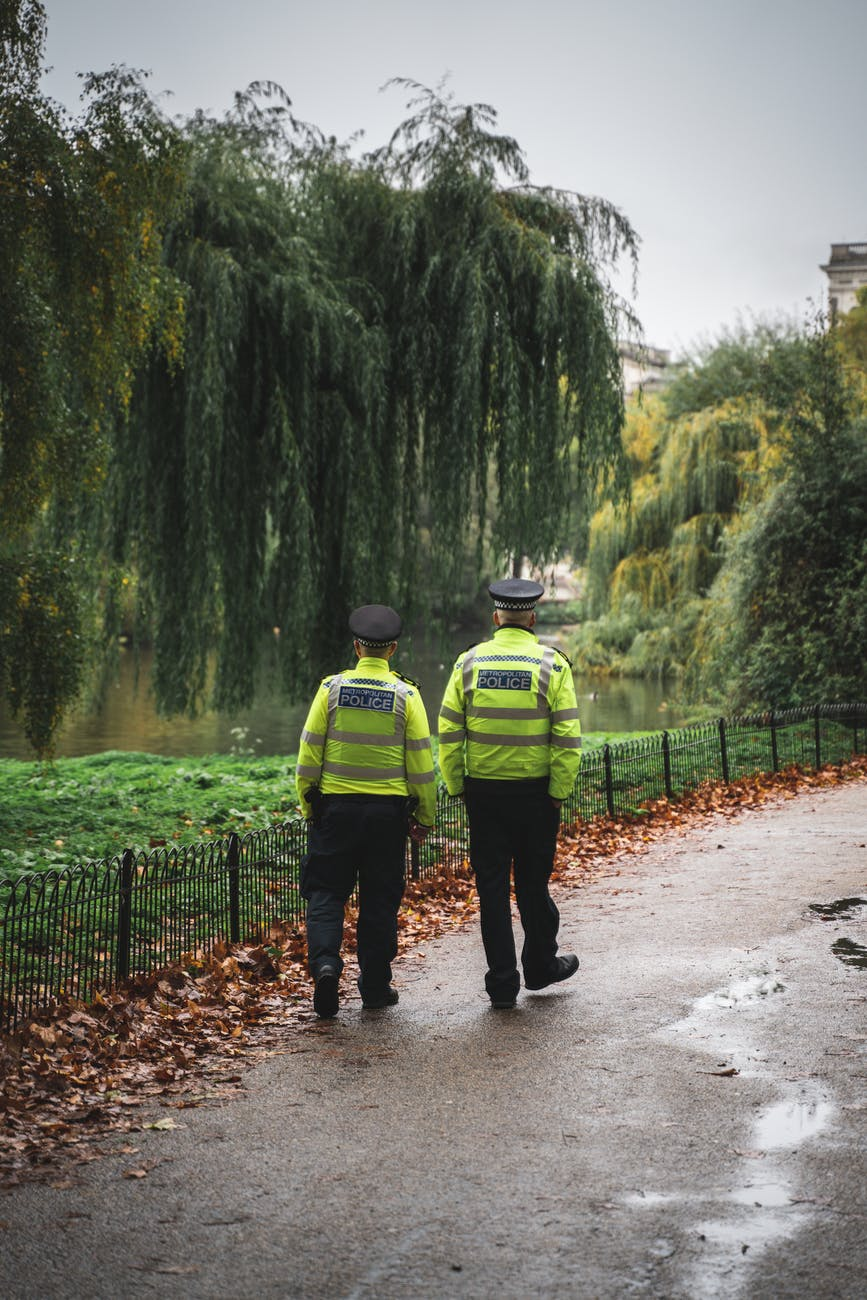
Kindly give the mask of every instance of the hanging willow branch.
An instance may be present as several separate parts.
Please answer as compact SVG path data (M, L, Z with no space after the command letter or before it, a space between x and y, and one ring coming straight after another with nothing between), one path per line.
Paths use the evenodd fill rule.
M251 699L264 628L280 627L285 685L295 693L345 652L347 609L362 602L391 602L409 617L423 609L447 610L467 595L467 559L516 554L542 561L561 544L575 475L615 471L621 464L622 387L617 346L618 302L606 279L606 261L635 253L636 235L611 205L532 187L517 143L493 132L495 111L484 105L462 106L409 82L412 91L411 114L384 148L353 162L347 149L296 122L286 105L262 117L254 96L239 97L233 117L221 124L198 117L187 130L191 152L188 213L166 238L167 263L186 288L185 362L173 370L157 357L139 383L132 421L119 435L112 482L116 528L111 551L139 575L142 626L154 637L156 699L167 712L194 707L206 698L208 656L216 650L215 702L225 706Z

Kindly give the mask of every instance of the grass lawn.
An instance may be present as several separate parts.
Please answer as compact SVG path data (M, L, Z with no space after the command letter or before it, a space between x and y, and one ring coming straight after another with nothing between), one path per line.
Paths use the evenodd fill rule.
M294 779L296 756L218 755L180 759L142 753L111 751L92 756L61 759L49 765L6 759L0 760L0 879L112 856L128 849L143 853L156 847L200 843L235 831L240 834L292 819L298 813ZM576 806L584 818L606 810L606 780L599 751L607 743L613 747L611 785L618 812L635 811L644 800L664 795L661 732L620 734L592 733L584 737L585 761L576 786ZM728 728L728 764L731 778L815 761L814 722L803 716L780 727L773 756L770 730L763 720ZM723 777L716 723L671 732L670 777L674 791ZM855 735L851 719L823 721L822 761L840 761L851 755ZM863 723L859 743L863 747Z
M62 867L81 861L111 856L128 848L147 851L157 840L182 845L222 836L232 830L241 833L293 817L297 808L294 781L295 756L268 758L217 756L179 759L141 753L111 751L92 756L61 759L48 766L11 759L0 760L0 875L14 876L23 871Z
M296 756L256 757L225 755L180 759L142 753L111 751L91 756L60 759L48 766L12 759L0 759L0 876L13 877L23 871L42 870L115 855L126 849L148 851L157 841L180 846L223 836L233 830L240 833L292 818L297 812L294 778ZM630 737L598 734L584 738L587 750Z

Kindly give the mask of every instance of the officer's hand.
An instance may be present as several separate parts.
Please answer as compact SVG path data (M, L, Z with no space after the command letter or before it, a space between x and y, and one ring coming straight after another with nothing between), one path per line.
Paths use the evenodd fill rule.
M409 836L415 842L420 844L424 842L431 831L432 827L426 825L419 822L414 818L410 818L409 825Z
M554 807L558 810L561 808L563 800L559 799L549 796L550 801L553 807Z

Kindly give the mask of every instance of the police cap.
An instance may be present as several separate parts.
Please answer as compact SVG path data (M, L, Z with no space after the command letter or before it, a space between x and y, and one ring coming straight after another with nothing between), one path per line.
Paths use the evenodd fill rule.
M382 605L364 605L354 610L349 619L349 626L354 638L366 646L373 648L385 648L396 641L402 631L402 621L396 611L390 607Z
M492 583L488 589L496 609L519 611L531 611L544 592L544 587L538 582L523 579L509 578Z

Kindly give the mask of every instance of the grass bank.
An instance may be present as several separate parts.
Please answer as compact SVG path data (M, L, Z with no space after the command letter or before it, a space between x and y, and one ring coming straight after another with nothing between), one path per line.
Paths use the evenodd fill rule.
M0 761L0 874L7 876L109 856L129 848L146 851L160 843L189 844L235 831L257 829L292 816L295 810L294 758L251 758L228 756L180 759L148 754L111 751L92 756L61 759L47 766L10 759Z
M120 853L127 848L146 851L163 843L182 845L259 828L291 818L296 812L295 755L268 758L225 755L181 759L142 753L109 751L94 756L60 759L48 766L8 758L0 760L0 875L10 877L26 871L56 868ZM584 738L588 749L629 737L598 734Z

